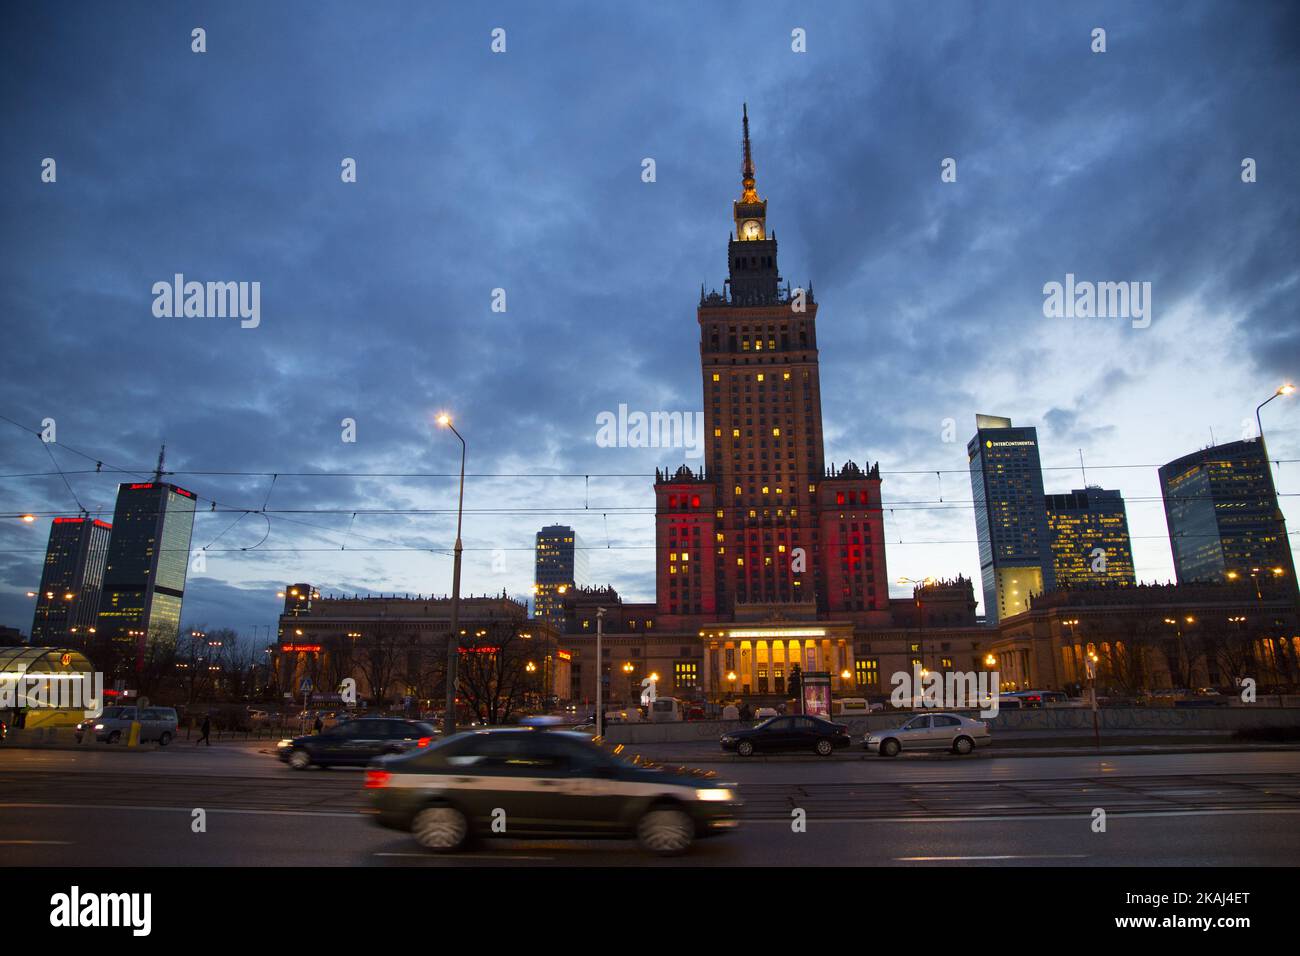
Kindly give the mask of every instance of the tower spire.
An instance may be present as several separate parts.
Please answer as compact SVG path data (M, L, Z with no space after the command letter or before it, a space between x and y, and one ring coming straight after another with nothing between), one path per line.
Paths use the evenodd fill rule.
M165 445L165 441L161 446L154 478L154 482L160 482L164 473Z
M747 102L742 106L743 148L742 184L743 188L741 202L758 202L759 198L755 189L755 178L750 139L747 110Z

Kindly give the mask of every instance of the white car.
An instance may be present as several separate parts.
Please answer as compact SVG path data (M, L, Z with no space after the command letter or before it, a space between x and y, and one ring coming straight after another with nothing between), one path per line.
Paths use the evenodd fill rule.
M898 728L868 732L864 737L864 748L885 757L893 757L905 750L947 750L960 755L970 754L975 748L989 745L992 741L988 723L950 713L935 713L915 716Z

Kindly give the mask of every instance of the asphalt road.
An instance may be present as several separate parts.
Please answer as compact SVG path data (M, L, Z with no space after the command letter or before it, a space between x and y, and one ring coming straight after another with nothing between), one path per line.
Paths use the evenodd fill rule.
M745 822L737 833L701 843L685 861L693 865L1230 865L1292 865L1300 852L1300 751L1000 758L991 755L815 763L719 764L720 778L737 782L746 801ZM404 835L375 827L361 812L360 772L344 770L293 772L256 747L230 744L200 750L181 742L166 750L0 750L0 854L8 865L418 865L674 865L684 861L652 859L623 842L496 840L450 858L426 854ZM192 810L206 811L206 833L191 831ZM1093 809L1106 810L1106 832L1093 831ZM807 821L801 832L793 825L797 816Z

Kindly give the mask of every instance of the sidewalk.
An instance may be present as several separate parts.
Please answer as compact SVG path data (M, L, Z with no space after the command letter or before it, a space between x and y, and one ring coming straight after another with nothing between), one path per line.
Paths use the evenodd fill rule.
M1150 735L1102 734L1100 747L1095 746L1093 733L1071 731L1048 734L1032 732L1008 732L996 735L992 744L977 751L973 758L1060 757L1240 752L1300 751L1298 744L1260 744L1235 741L1222 731L1169 731ZM886 759L864 750L856 739L853 746L838 750L829 757L794 752L756 755L747 758L723 751L716 741L625 745L625 752L638 754L657 762L671 763L824 762ZM944 751L929 751L922 754L909 754L909 759L958 759Z

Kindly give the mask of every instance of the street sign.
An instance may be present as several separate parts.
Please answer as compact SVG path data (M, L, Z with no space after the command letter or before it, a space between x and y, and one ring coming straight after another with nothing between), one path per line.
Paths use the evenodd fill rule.
M306 693L312 690L313 682L310 677L304 677L301 682L299 688L301 693Z

